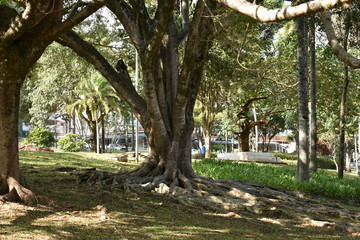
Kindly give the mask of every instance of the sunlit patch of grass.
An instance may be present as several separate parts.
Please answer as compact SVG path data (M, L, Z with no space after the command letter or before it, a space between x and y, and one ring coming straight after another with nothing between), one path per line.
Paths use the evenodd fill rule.
M360 179L355 177L349 177L348 175L343 179L338 179L334 173L330 170L319 169L316 173L311 173L311 181L303 182L298 181L295 177L296 167L292 165L277 165L263 164L251 162L250 163L229 161L223 161L212 159L204 159L193 164L195 171L200 175L210 177L217 179L227 179L244 181L256 183L288 189L298 190L315 195L333 198L360 204Z

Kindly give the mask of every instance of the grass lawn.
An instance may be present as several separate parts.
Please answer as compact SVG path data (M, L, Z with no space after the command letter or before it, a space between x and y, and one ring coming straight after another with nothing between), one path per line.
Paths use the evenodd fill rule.
M21 169L27 186L37 194L46 196L51 199L50 205L40 205L36 207L29 207L14 203L0 203L0 239L102 239L194 239L270 239L355 239L342 230L335 227L317 227L301 225L296 220L286 219L274 219L250 213L246 211L238 215L230 212L214 212L195 206L184 206L172 198L150 193L136 193L115 189L106 189L77 183L76 172L86 168L95 167L99 170L114 172L120 167L132 169L136 167L136 163L121 163L110 159L114 154L97 155L90 153L58 153L36 152L21 152ZM76 171L62 171L60 167L76 168Z

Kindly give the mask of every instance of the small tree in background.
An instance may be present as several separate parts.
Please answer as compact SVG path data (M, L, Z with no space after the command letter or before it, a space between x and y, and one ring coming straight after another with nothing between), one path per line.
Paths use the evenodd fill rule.
M51 147L55 141L54 137L51 132L50 132L43 128L36 128L31 131L30 131L28 136L26 138L22 143L22 145L33 145L39 147Z
M81 137L77 134L68 133L58 141L58 145L59 149L60 149L67 152L76 152L81 150L85 143L85 139Z

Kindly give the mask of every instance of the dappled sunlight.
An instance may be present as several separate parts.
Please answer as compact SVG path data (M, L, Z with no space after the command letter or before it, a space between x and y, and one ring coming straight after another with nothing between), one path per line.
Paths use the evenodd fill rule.
M278 220L264 217L262 218L257 219L260 221L261 221L273 224L280 225L284 225Z
M35 193L45 195L50 199L49 204L42 204L35 208L13 203L0 203L0 239L12 240L19 239L147 239L215 239L284 239L301 238L305 235L310 236L314 239L340 239L333 226L321 225L322 220L309 218L309 221L301 221L278 209L277 205L281 206L285 197L279 193L276 198L267 198L267 205L260 204L265 198L260 199L250 191L241 191L233 189L227 192L229 196L238 197L242 204L224 201L220 196L212 195L199 195L201 201L208 201L208 205L185 203L175 196L145 192L126 191L98 185L78 184L77 180L76 171L58 171L57 168L72 167L80 169L76 164L81 162L85 168L89 168L104 164L103 169L116 169L120 166L129 167L120 163L104 160L94 160L90 155L59 153L21 153L21 163L23 170L23 174L27 183ZM328 209L318 209L320 213ZM219 210L218 205L222 205L223 209Z

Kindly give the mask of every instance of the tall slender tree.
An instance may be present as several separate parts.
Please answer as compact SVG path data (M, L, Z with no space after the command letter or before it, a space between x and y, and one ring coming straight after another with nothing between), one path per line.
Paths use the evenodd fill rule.
M317 171L317 126L316 103L316 60L315 35L316 31L315 26L315 19L313 16L310 20L309 42L310 48L309 46L310 52L310 79L311 85L310 92L310 139L310 166L309 164L310 171L315 172Z
M297 166L297 178L301 181L305 181L309 180L309 152L308 145L309 147L308 138L309 129L308 100L308 81L307 64L308 60L307 55L307 41L308 29L307 20L304 16L296 20L297 31L298 35L297 45L298 63L298 108L299 114L298 118L299 132L298 161Z
M345 62L344 65L344 76L342 90L340 109L339 118L339 153L338 174L338 178L342 179L344 174L345 160L346 151L345 134L345 119L346 105L348 89L349 81L349 71L348 66ZM349 34L349 23L345 24L345 28L344 43L343 42L344 49L347 53L348 40Z

